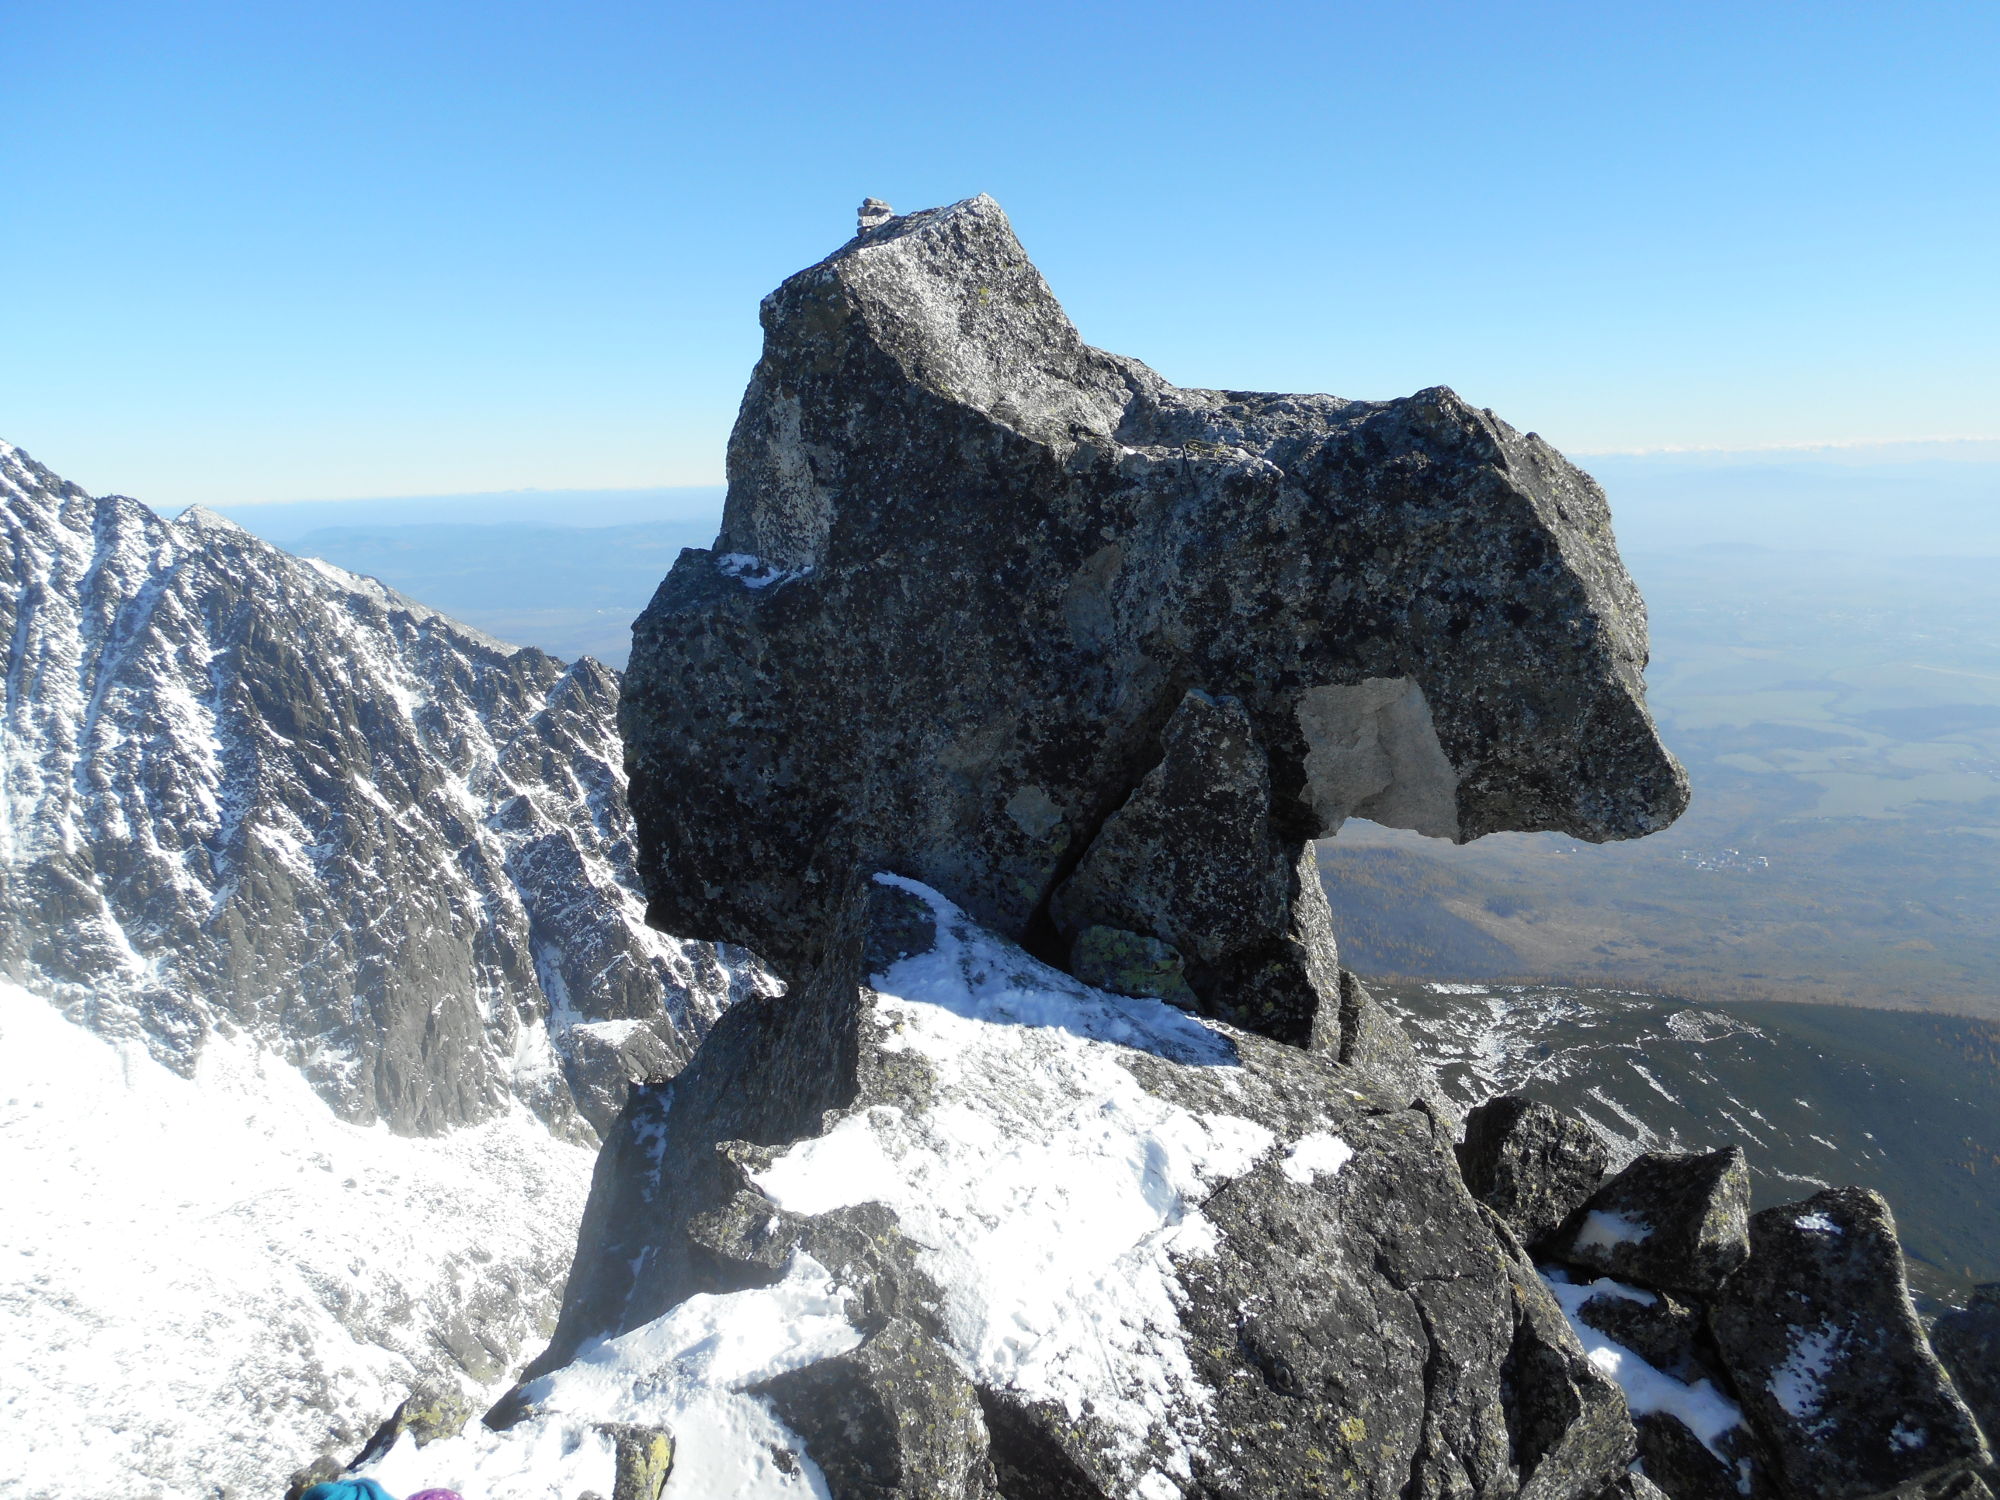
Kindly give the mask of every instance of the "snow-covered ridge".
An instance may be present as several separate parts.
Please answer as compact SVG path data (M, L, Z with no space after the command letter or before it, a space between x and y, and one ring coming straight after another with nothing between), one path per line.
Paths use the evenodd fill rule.
M614 1117L630 1078L676 1071L723 1005L764 980L746 959L647 928L633 867L613 672L493 641L369 579L284 553L199 507L170 523L130 498L97 499L0 443L0 626L10 647L0 698L0 1072L0 1363L14 1373L0 1402L0 1497L276 1495L293 1469L330 1449L348 1457L414 1384L458 1384L476 1395L508 1380L558 1307L589 1177L595 1131Z
M647 928L633 870L613 672L587 659L571 665L490 639L363 577L284 553L198 506L169 523L130 498L93 499L11 448L0 459L0 626L11 643L0 744L0 970L107 1035L141 1037L164 1063L187 1070L209 1037L244 1030L296 1064L344 1117L426 1132L496 1117L522 1103L572 1134L609 1119L627 1078L678 1067L743 975L707 945L674 941Z

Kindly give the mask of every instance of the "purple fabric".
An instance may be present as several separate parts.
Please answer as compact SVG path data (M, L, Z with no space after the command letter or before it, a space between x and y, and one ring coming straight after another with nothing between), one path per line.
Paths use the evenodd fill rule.
M447 1489L426 1489L409 1496L406 1500L463 1500L457 1492Z

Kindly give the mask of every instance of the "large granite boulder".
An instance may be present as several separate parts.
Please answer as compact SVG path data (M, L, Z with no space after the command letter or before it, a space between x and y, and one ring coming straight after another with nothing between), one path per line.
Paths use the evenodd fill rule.
M1041 957L1165 994L1287 1042L1329 1045L1338 1031L1332 936L1305 845L1357 815L1462 841L1503 828L1622 839L1664 827L1686 804L1685 777L1659 743L1643 702L1645 612L1616 554L1602 491L1546 444L1439 388L1389 402L1175 388L1139 363L1085 346L990 198L895 218L872 211L858 237L764 301L765 345L730 444L728 505L716 547L685 552L638 623L621 713L651 919L666 930L745 943L802 986L848 872L888 868L924 881Z
M1888 1205L1873 1191L1851 1188L1824 1191L1802 1202L1761 1211L1749 1220L1750 1257L1710 1306L1711 1329L1740 1401L1773 1449L1786 1492L1797 1500L1860 1500L1919 1485L1971 1493L1971 1472L1989 1458L1978 1429L1932 1351L1907 1290L1902 1254Z

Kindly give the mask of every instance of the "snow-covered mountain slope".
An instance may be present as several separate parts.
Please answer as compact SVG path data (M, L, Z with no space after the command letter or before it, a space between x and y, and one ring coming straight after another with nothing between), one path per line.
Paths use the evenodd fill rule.
M627 1077L677 1068L744 973L704 944L679 942L648 929L632 869L613 672L587 659L570 665L478 635L368 579L292 557L199 508L169 524L130 498L95 499L0 443L0 629L9 641L0 778L0 970L105 1035L142 1037L164 1063L186 1071L211 1037L243 1031L296 1064L342 1117L425 1133L497 1117L521 1102L561 1129L579 1131L575 1105L600 1125L616 1110Z
M49 1002L0 980L0 1141L6 1151L6 1204L0 1219L0 1498L277 1495L288 1473L330 1444L351 1451L418 1380L449 1364L471 1370L480 1388L503 1376L547 1309L545 1288L562 1284L592 1167L589 1149L556 1141L522 1106L435 1140L340 1121L294 1070L241 1034L210 1041L186 1078L158 1063L136 1038L107 1039L64 1019Z
M1656 996L1566 985L1376 984L1372 992L1395 1014L1451 1099L1467 1108L1500 1093L1524 1091L1592 1124L1620 1164L1641 1150L1708 1150L1741 1143L1747 1153L1758 1207L1794 1201L1826 1186L1856 1183L1882 1192L1895 1211L1913 1286L1939 1301L1959 1301L1971 1284L2000 1278L2000 1204L1986 1187L2000 1167L2000 1027L1970 1018L1830 1006L1759 1003L1696 1006Z
M770 981L747 957L648 929L633 872L613 672L494 642L365 578L292 557L199 509L169 523L129 498L95 499L0 443L0 629L9 641L0 737L0 1056L0 1495L45 1499L278 1494L292 1469L328 1449L350 1453L414 1384L455 1383L477 1395L510 1376L558 1308L599 1129L615 1117L630 1079L676 1072L723 1006Z

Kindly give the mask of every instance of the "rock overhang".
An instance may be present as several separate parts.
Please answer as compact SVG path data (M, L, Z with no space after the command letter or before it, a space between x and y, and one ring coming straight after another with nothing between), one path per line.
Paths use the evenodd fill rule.
M1004 933L1029 936L1099 830L1159 760L1165 727L1190 689L1240 702L1268 764L1270 826L1280 843L1325 835L1356 814L1462 841L1499 830L1551 830L1600 841L1664 828L1686 805L1686 781L1645 711L1645 611L1618 557L1602 490L1547 445L1439 386L1393 402L1176 388L1139 363L1085 345L988 197L881 221L765 299L766 344L730 445L730 496L716 550L688 553L639 624L626 721L656 920L745 942L785 964L809 953L813 889L844 865L883 865L935 884Z

